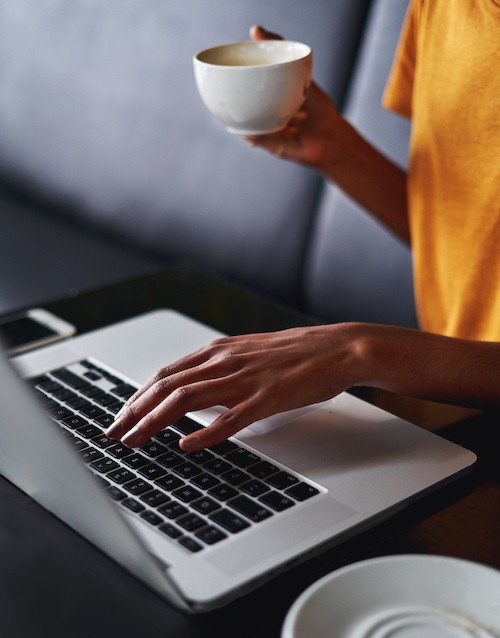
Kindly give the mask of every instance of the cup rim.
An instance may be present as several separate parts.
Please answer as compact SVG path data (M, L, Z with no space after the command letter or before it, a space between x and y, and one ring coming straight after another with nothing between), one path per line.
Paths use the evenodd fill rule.
M312 50L310 46L302 42L290 40L273 39L275 40L241 40L208 47L200 51L193 55L193 61L215 68L232 69L239 70L246 69L269 68L291 64L299 61L304 60L312 55ZM218 64L211 62L202 59L202 56L215 50L228 48L240 45L249 46L267 44L290 45L296 45L304 49L304 53L290 60L266 64L234 65Z

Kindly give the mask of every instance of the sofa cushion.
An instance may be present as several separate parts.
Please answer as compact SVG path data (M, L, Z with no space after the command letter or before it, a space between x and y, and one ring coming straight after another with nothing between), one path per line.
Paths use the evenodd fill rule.
M300 0L209 0L53 0L0 0L0 173L36 194L43 193L49 202L71 203L64 214L110 231L169 257L187 258L287 299L293 298L298 286L307 230L317 199L318 177L309 170L271 158L226 132L206 111L195 91L191 57L197 50L221 42L247 38L249 26L255 22L312 45L315 56L315 74L341 103L351 70L368 4L365 0L316 0L313 5Z
M153 258L127 245L102 237L98 237L76 224L49 214L42 207L34 208L32 202L27 202L8 195L4 192L0 197L0 216L2 228L0 235L0 314L12 312L19 309L44 303L50 300L77 294L83 291L111 284L130 278L155 272L165 266L162 260Z
M354 320L416 326L415 312L412 289L411 254L408 247L335 187L329 184L323 193L306 260L304 289L308 310L331 321ZM381 105L381 98L390 69L394 51L407 6L407 0L380 0L373 4L365 36L344 113L363 135L401 166L406 165L410 123L385 110Z

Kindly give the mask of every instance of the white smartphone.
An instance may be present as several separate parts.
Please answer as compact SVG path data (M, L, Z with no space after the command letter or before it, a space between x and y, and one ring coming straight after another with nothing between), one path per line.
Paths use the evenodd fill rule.
M10 356L61 340L75 334L76 329L73 325L42 308L33 308L4 319L0 319L0 333L6 346L6 352Z

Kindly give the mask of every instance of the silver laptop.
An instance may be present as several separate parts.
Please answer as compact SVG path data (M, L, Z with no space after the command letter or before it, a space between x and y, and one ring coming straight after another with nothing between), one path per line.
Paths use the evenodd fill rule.
M182 434L210 423L222 407L195 413L168 427L149 443L133 451L106 439L103 432L129 393L160 367L221 336L218 332L172 310L159 310L13 358L0 357L0 473L173 604L187 611L203 611L221 606L313 552L331 546L383 520L424 495L460 477L472 468L476 458L471 452L345 393L325 403L281 414L252 425L226 443L201 453L182 454L177 443Z

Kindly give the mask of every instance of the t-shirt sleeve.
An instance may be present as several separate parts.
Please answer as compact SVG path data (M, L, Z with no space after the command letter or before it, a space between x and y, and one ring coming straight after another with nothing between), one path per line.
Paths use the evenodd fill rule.
M384 107L398 114L411 119L412 109L412 98L417 46L418 1L413 0L408 8L399 39L392 66L382 99L382 103Z

